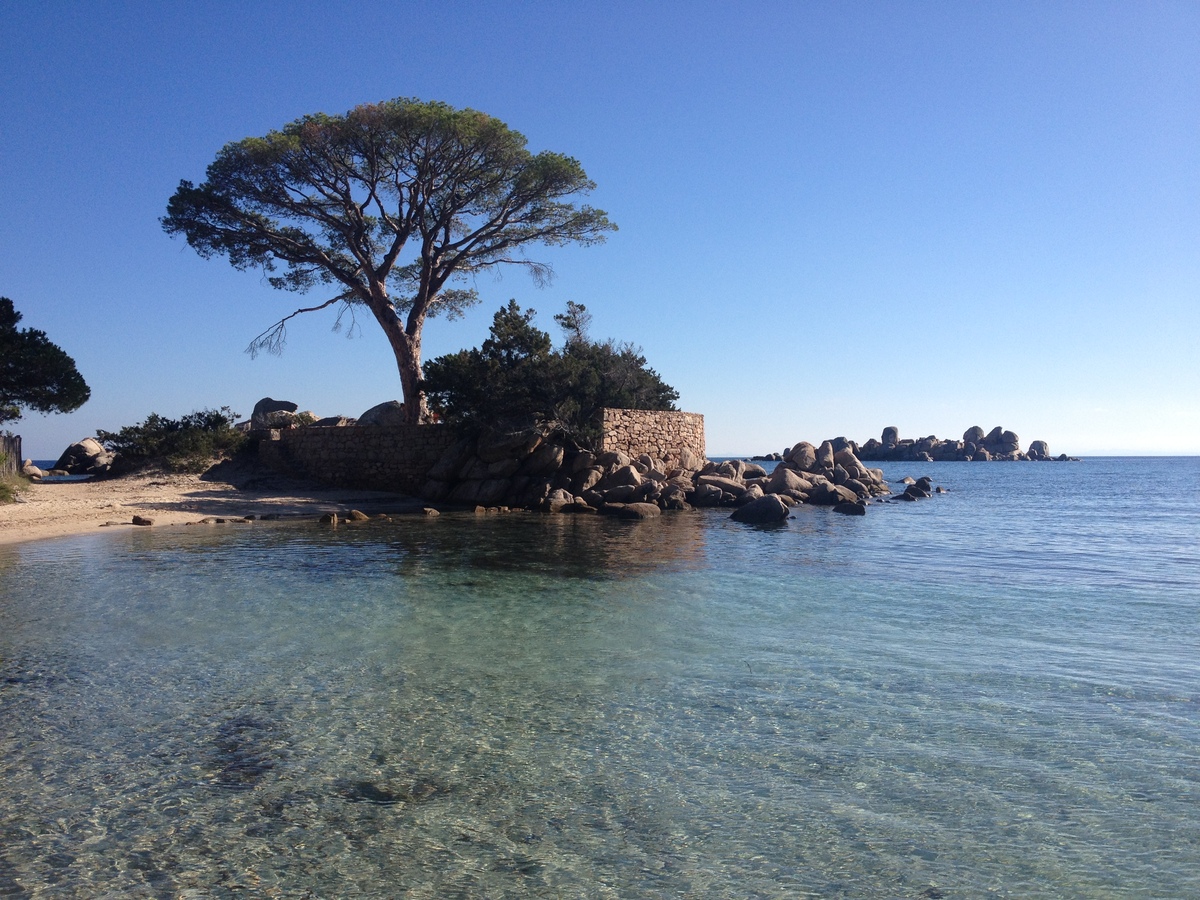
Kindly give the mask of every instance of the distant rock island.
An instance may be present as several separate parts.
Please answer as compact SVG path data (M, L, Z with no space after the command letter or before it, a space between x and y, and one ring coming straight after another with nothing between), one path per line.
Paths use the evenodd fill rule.
M1055 457L1051 455L1048 443L1042 440L1034 440L1026 451L1022 451L1018 435L998 425L987 433L979 426L972 426L965 431L961 440L941 439L933 435L914 439L902 439L896 426L888 426L883 429L880 439L871 438L861 446L843 437L835 441L850 448L859 459L865 461L904 461L923 462L946 461L1079 461L1064 454ZM784 459L789 451L782 454L772 454L755 459Z

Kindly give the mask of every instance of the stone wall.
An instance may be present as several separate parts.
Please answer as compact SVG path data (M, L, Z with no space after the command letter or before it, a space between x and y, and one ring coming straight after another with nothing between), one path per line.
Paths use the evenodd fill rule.
M393 426L314 426L260 432L259 459L276 471L346 487L419 493L432 466L462 435L457 429L444 425L397 425ZM621 452L635 458L644 452L673 466L679 465L685 449L695 456L693 461L704 461L705 444L703 415L690 413L605 409L602 414L603 433L601 451Z
M602 413L602 428L601 451L622 452L635 459L644 453L664 461L669 465L678 465L684 448L700 460L706 459L704 420L703 414L667 411L604 409Z
M21 470L22 462L22 445L20 436L0 435L0 477L8 477L16 474Z
M305 427L264 433L258 451L260 460L280 472L346 487L403 492L413 494L419 491L430 468L461 435L455 428L442 425L399 425L391 426Z

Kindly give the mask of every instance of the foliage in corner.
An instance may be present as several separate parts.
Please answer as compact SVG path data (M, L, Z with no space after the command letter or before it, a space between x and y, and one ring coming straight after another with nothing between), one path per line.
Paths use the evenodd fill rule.
M90 398L90 389L78 371L74 360L64 351L48 339L44 332L34 329L17 329L22 317L8 297L0 297L0 423L20 419L26 408L45 413L74 411Z
M679 394L650 367L639 349L627 343L593 342L586 333L590 317L583 305L568 303L567 312L554 317L567 336L561 349L554 349L550 336L533 325L534 309L522 310L514 299L495 314L489 337L480 347L440 357L427 363L423 387L432 407L446 422L482 426L506 426L545 423L564 431L585 446L594 446L599 437L598 413L603 407L673 411Z
M117 432L97 431L97 440L108 450L118 455L115 466L119 471L128 472L156 465L178 472L203 472L215 462L230 457L244 445L247 436L233 426L240 415L225 406L218 409L206 409L186 415L179 419L170 419L152 412L142 423L123 427Z

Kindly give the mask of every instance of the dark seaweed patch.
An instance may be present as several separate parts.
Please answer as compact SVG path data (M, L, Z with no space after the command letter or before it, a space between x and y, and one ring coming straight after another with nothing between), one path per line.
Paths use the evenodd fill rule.
M379 805L389 805L401 802L403 798L396 792L380 787L369 781L359 781L341 785L338 789L338 795L350 802L366 802Z
M503 857L495 861L493 865L493 870L528 877L540 875L544 868L542 864L536 860L520 855L515 855L510 857Z
M16 879L17 870L8 860L0 855L0 898L7 900L27 900L31 896ZM8 835L4 835L7 842Z
M391 784L383 786L367 780L353 781L346 780L338 783L336 789L337 795L350 802L365 802L377 805L393 805L399 803L419 803L450 792L448 787L428 779L418 779L407 784L399 785Z
M272 730L269 724L250 716L238 716L221 724L213 741L214 751L210 760L210 768L215 772L211 782L217 787L239 791L253 789L275 766L274 753L271 744Z

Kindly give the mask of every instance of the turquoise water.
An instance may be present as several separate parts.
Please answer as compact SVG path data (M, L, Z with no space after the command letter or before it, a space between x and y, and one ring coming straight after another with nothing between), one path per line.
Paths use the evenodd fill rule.
M741 527L716 510L682 513L647 522L542 515L417 517L332 531L307 523L124 532L0 549L0 897L1200 897L1200 459L1090 459L1079 464L889 464L888 477L929 474L950 492L919 503L878 505L863 519L803 508L781 528Z

